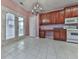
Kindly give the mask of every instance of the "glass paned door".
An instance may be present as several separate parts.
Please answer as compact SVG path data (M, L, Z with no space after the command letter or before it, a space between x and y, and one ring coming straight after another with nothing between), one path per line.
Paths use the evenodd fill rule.
M10 13L7 13L6 16L6 40L9 39L16 37L15 36L15 15Z
M18 23L19 27L18 32L19 30L19 36L23 36L24 34L24 23L23 19L24 21L23 17L18 17Z

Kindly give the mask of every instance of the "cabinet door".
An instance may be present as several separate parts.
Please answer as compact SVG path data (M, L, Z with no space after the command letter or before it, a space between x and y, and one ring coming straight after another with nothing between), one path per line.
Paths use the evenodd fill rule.
M58 24L59 22L58 16L59 12L57 10L54 15L55 19L55 24Z
M44 31L40 31L39 34L40 39L41 38L45 38L45 32Z
M66 41L66 30L62 29L60 31L60 40L62 41Z
M64 24L64 10L60 10L62 11L57 11L53 12L51 18L52 16L52 24Z
M46 18L48 22L48 24L51 24L51 17L50 13L47 13L46 16Z
M43 14L42 17L42 24L46 24L47 23L46 14Z
M49 15L50 24L52 24L52 16L50 12Z
M40 15L42 25L43 24L51 24L51 18L49 13L45 13L45 14Z
M59 40L60 38L60 34L59 30L54 30L54 40Z
M44 14L40 14L39 17L40 17L39 20L40 24L43 24L43 20L45 19L45 15Z
M62 29L55 29L54 32L54 40L66 41L66 30Z
M64 14L64 10L60 10L59 13L58 19L60 24L64 24L64 18L65 20Z
M68 18L73 17L77 17L78 15L78 6L73 6L65 8L65 17Z
M65 18L70 18L71 16L71 9L72 8L68 7L66 8L65 9Z
M54 24L55 24L55 13L53 11L51 14L51 23Z
M41 26L42 22L42 15L40 13L39 18L39 23Z
M77 17L78 15L78 6L74 6L72 7L71 8L71 13L72 17Z

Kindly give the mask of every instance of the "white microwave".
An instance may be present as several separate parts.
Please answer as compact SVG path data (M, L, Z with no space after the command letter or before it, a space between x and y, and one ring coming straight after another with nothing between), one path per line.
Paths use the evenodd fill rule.
M77 29L78 29L77 26L75 26L71 25L73 26L65 25L64 28L65 29L69 30L67 29L74 29L72 30Z
M75 17L71 18L65 18L65 24L71 24L78 23L78 17Z

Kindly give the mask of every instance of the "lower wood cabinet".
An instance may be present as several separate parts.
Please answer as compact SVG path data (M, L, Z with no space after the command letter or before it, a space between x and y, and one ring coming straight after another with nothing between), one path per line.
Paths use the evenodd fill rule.
M54 40L57 40L66 41L66 30L64 29L55 29L54 32Z
M59 40L60 38L60 34L59 30L54 30L53 36L54 34L53 38L54 36L54 40Z
M45 38L45 31L40 31L39 34L40 39L41 38Z
M53 32L53 39L55 40L66 41L66 30L64 29L55 29L51 31L51 30L48 31ZM46 32L49 32L47 31L43 31L45 30L39 32L39 37L41 38L45 38L46 34Z

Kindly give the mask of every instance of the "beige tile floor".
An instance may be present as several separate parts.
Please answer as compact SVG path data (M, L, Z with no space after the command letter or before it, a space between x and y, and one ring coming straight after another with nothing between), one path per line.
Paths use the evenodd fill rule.
M49 39L39 39L26 37L25 39L20 41L13 44L7 45L9 46L2 47L2 59L78 59L77 52L78 52L77 49L78 49L77 44L69 43L60 41L56 41Z

